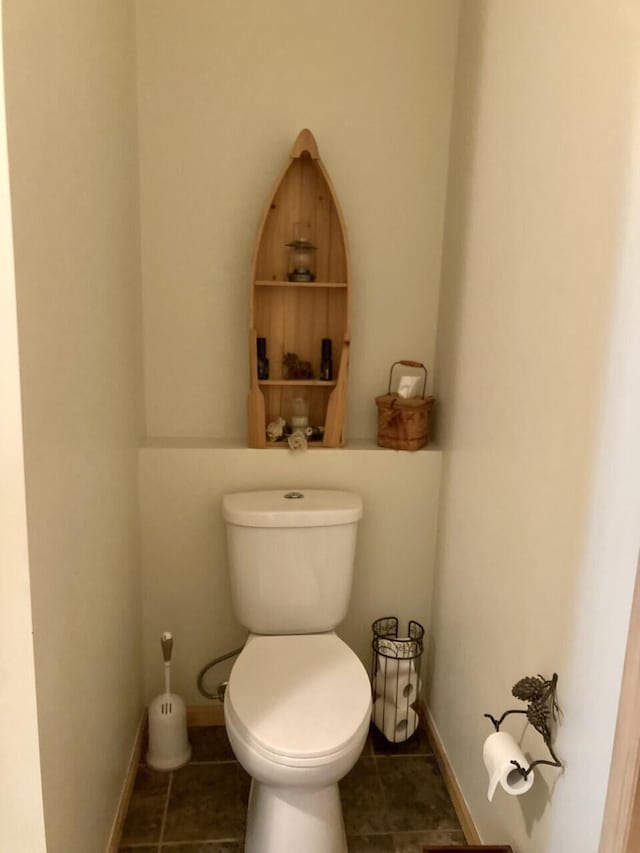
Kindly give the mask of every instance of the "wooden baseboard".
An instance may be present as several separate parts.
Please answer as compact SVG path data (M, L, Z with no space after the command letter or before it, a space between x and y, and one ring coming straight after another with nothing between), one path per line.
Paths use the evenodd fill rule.
M420 718L428 734L440 771L468 844L481 844L482 840L475 825L469 809L434 723L431 713L425 704L420 702Z
M213 726L224 726L224 707L222 703L217 703L209 705L187 706L187 723L190 727Z
M139 723L130 757L115 816L107 847L107 853L117 853L136 777L137 769L142 757L142 751L146 736L147 720L147 714L146 709Z

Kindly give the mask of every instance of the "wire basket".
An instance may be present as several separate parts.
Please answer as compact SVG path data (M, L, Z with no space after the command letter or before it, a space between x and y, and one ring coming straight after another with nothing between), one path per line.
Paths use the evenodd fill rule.
M417 706L421 689L420 668L423 649L424 627L412 619L408 624L408 632L406 637L398 637L399 621L397 617L383 617L373 623L371 683L373 699L372 719L375 725L390 742L398 743L406 740L413 735L418 726Z

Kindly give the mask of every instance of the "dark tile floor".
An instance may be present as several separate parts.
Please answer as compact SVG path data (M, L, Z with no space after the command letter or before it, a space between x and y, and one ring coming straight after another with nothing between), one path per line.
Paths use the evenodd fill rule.
M160 773L140 765L121 841L119 853L242 853L246 810L250 779L234 758L223 727L191 728L189 734L193 752L192 760L186 767L171 773ZM391 745L373 728L363 752L355 767L340 784L344 815L350 853L420 853L426 844L464 845L465 840L425 733L419 732L404 744ZM281 851L285 853L305 853L301 851Z

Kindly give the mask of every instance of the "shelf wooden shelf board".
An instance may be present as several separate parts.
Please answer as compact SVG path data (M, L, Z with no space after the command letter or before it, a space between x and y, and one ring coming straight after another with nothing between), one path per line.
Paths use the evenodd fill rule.
M286 439L285 441L271 442L267 441L265 448L271 450L291 450ZM308 442L306 450L326 450L337 449L334 447L325 447L321 441L316 442Z
M294 386L317 387L332 387L337 384L336 380L307 380L303 379L295 380L273 380L259 380L257 385L264 386Z
M300 288L347 288L347 282L294 282L286 280L256 280L254 285L264 287L277 287Z

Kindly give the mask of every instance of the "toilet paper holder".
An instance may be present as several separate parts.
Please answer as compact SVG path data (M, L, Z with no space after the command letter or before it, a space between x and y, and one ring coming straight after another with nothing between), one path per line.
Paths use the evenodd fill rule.
M526 715L528 721L531 725L542 737L553 760L537 760L531 763L526 769L516 761L511 761L525 780L537 765L547 765L557 767L562 767L562 763L555 754L551 744L551 735L550 724L551 720L557 722L561 713L557 702L556 693L558 676L555 672L550 680L541 675L521 678L512 688L512 696L528 703L527 710L513 709L505 711L498 720L489 713L484 714L494 725L496 732L500 731L500 727L506 717L513 714Z
M373 624L371 681L372 685L372 721L388 741L396 743L405 741L415 733L419 722L417 710L421 687L420 673L425 631L423 626L414 620L409 621L407 636L399 637L399 619L393 615L375 620Z

